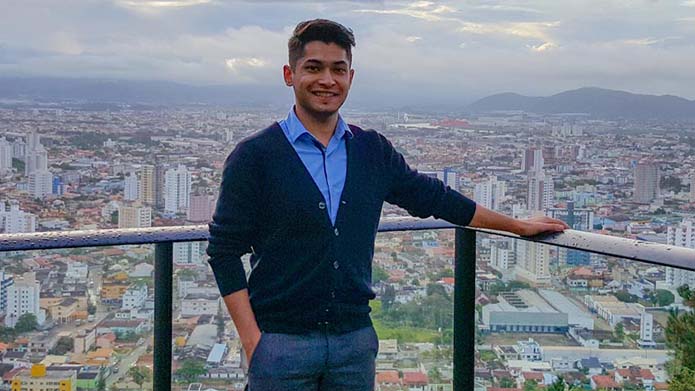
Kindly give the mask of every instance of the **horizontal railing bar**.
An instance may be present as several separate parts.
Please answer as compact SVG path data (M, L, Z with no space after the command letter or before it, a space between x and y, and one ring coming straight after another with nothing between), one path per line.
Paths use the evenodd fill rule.
M208 225L192 225L188 226L154 227L148 228L91 230L85 231L67 231L9 234L0 234L0 252L125 245L133 245L172 242L203 241L208 239ZM695 271L695 250L686 248L573 230L560 233L530 237L522 237L508 232L466 227L462 227L484 233L491 234L610 256ZM399 218L382 220L379 225L379 232L389 232L442 229L454 229L456 225L441 220L431 219Z

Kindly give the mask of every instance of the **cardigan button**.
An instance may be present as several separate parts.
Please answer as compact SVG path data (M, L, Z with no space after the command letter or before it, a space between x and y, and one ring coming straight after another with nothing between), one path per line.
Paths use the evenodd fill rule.
M334 269L337 269L335 270L339 269L340 266L338 261L334 261L333 264Z
M335 228L334 231L335 236L339 236L339 232L338 228Z
M322 210L326 208L326 204L323 202L319 202L318 206L320 210L321 208Z

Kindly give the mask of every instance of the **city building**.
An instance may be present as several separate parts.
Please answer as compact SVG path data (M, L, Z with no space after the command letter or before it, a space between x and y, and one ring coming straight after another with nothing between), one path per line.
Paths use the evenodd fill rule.
M53 176L51 172L47 170L35 170L28 174L28 190L31 196L35 198L42 198L48 195L53 194Z
M695 249L695 220L685 220L677 226L669 226L667 230L667 244L677 246L691 248ZM665 274L666 285L670 286L673 290L681 286L686 284L695 288L695 272L674 268L666 267Z
M130 173L125 176L124 183L124 201L134 201L138 200L139 196L138 187L139 189L139 182L136 173Z
M151 165L143 165L140 170L139 175L139 186L138 191L139 201L144 204L150 206L154 205L156 197L155 192L155 167Z
M500 210L500 204L505 201L506 189L506 182L502 181L498 181L496 176L491 176L485 181L476 184L474 190L474 200L479 204L491 210Z
M30 369L26 368L20 371L11 381L11 391L76 391L77 370L50 370L49 372L44 364L34 364Z
M4 175L12 171L12 144L7 141L5 137L0 137L0 175Z
M191 181L191 174L184 165L180 165L175 169L170 169L166 171L165 178L165 203L164 210L168 213L186 212L190 205Z
M42 145L38 145L35 149L27 149L25 160L25 174L27 176L36 171L43 171L47 170L48 166L48 158L46 149Z
M0 201L0 232L8 234L17 233L26 233L35 232L37 225L37 219L36 215L19 210L19 203L15 201L10 201L8 205L4 201Z
M122 205L118 207L118 224L119 228L142 228L151 227L152 215L152 211L151 207L136 204L132 206Z
M490 239L490 266L494 269L502 273L503 275L514 268L516 264L516 258L513 250L514 246L513 239L507 238L502 238L498 239Z
M27 313L35 315L39 325L43 324L45 320L45 313L40 307L40 283L36 279L34 272L27 272L21 277L15 279L13 284L8 287L7 310L4 324L8 327L15 327L17 320L23 315Z
M660 172L659 165L649 162L639 162L634 169L634 187L633 200L638 203L649 203L660 196Z
M576 208L574 201L567 201L566 206L562 207L555 207L546 209L546 215L550 217L562 220L575 230L586 231L592 231L594 223L594 213L591 209L585 208ZM591 254L587 252L563 248L559 248L559 259L568 265L589 265L591 261Z
M138 309L142 307L147 299L148 295L148 289L146 284L134 284L128 288L125 292L122 297L122 302L121 309L127 310L134 309Z
M693 170L690 174L690 195L689 199L691 203L695 203L695 170Z
M544 164L542 149L534 147L525 150L522 158L521 165L521 170L525 173L532 171L535 169L542 169Z
M515 292L501 292L498 296L499 303L485 305L482 309L482 323L481 330L489 333L502 332L547 333L564 333L568 331L568 314L559 311L539 295L531 290L520 290Z
M590 311L597 314L608 322L613 329L616 325L624 320L631 320L635 322L640 322L644 308L642 305L635 303L625 303L618 300L615 296L609 295L586 295L584 298L584 304L588 307Z
M640 338L639 342L640 346L645 347L653 347L656 345L654 341L653 334L653 330L654 324L653 319L653 315L645 311L641 314L640 327Z
M201 242L177 242L173 244L173 260L174 264L181 265L202 265L201 246Z
M9 287L14 284L14 279L12 274L8 274L0 270L0 314L5 314L7 310L8 300L8 293Z
M216 202L216 196L205 194L198 194L196 195L191 195L190 200L190 207L187 213L187 220L194 222L207 222L211 220L214 210Z
M552 207L554 203L554 183L552 177L546 175L544 171L541 169L529 171L527 181L527 209L533 211L542 211Z
M215 315L218 313L221 303L221 299L219 294L200 294L190 293L181 300L181 315L184 316L211 315Z

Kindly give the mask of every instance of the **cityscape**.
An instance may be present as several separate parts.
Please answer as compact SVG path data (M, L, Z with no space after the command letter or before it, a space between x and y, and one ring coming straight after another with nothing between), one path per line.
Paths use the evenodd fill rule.
M545 215L561 219L577 230L695 249L695 123L685 121L607 120L584 114L537 114L511 110L472 114L343 110L346 121L385 134L418 172L435 177L486 207L519 218ZM0 234L117 228L137 228L207 224L213 213L225 158L240 140L286 116L287 109L235 109L205 105L168 108L111 104L95 107L43 102L0 107ZM674 311L690 311L695 299L685 285L695 288L695 273L492 235L478 235L476 270L476 390L522 390L553 389L667 390L672 379L674 352L667 335ZM153 245L0 253L0 370L5 390L129 390L152 388L153 272ZM452 359L454 231L437 230L378 234L374 257L372 314L379 339L376 390L452 390ZM207 263L206 242L174 243L173 388L184 390L243 390L246 375L239 341ZM404 210L385 203L381 220L407 216Z

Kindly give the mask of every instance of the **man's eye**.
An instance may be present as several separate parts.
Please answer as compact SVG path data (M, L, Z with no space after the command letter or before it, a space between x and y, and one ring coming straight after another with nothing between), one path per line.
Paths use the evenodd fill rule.
M319 70L319 67L317 66L307 66L306 69L311 72L315 72Z
M346 69L342 68L339 68L335 69L335 72L339 74L344 74L348 71Z

